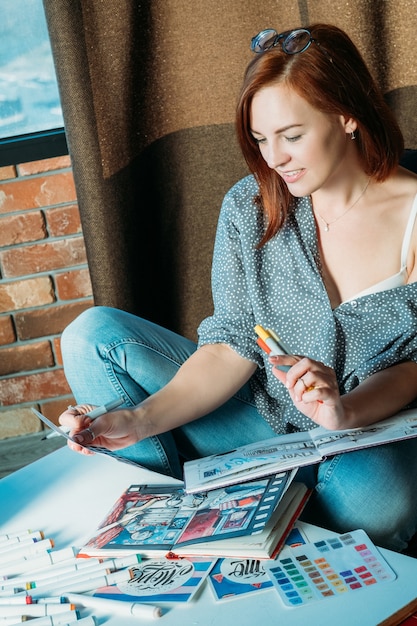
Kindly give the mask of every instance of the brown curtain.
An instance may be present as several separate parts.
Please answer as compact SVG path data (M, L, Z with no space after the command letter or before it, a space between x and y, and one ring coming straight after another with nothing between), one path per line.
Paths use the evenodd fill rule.
M234 137L234 107L244 68L250 57L249 44L251 37L266 26L282 30L319 21L331 22L346 30L361 50L399 119L409 148L417 148L417 118L415 111L417 88L417 68L414 41L417 28L417 0L256 0L227 0L44 0L61 94L66 130L77 190L96 304L115 306L149 318L193 338L199 321L211 311L210 264L217 216L224 192L247 172Z

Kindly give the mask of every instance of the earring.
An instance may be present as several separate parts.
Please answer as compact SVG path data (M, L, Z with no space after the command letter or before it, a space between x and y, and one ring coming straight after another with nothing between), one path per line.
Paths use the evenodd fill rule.
M356 138L355 132L353 130L350 135L351 139L351 140L355 140Z

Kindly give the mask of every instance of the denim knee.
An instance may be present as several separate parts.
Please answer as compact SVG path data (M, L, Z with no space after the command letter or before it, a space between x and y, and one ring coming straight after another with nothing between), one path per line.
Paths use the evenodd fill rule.
M66 355L70 355L74 353L74 351L83 352L86 347L90 346L92 341L91 330L99 326L98 322L100 317L100 307L92 307L85 310L70 323L64 330L61 337L61 350L64 362Z
M410 440L342 454L321 463L318 470L317 485L303 516L305 521L339 532L345 532L361 528L366 531L376 544L397 551L404 550L417 529L417 500L415 494L415 486L417 478L417 440Z
M100 335L100 332L103 327L109 328L114 326L114 321L115 309L108 307L98 306L94 306L87 309L77 316L64 330L61 337L61 346L63 352L73 349L76 345L91 345L94 335Z

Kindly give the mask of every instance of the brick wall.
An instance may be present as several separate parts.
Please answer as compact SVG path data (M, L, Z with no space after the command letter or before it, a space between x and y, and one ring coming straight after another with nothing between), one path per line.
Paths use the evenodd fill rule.
M66 325L82 311L93 304L91 286L70 161L69 156L45 160L0 168L0 439L12 436L36 432L42 429L41 423L29 409L34 406L55 422L62 411L73 399L64 375L60 351L60 335Z

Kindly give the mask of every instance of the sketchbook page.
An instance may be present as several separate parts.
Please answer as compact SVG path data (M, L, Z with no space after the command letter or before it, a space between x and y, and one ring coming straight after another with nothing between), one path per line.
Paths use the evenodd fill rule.
M274 515L293 480L294 475L289 472L282 472L269 478L264 478L207 492L206 495L209 502L200 512L196 513L174 546L174 550L184 547L183 552L193 554L195 549L201 554L204 550L200 551L198 546L201 542L204 546L209 546L212 541L220 546L220 550L231 541L243 545L253 537L262 537L264 529L268 529Z
M227 487L214 491L206 492L209 499L213 493L224 493L220 506L215 499L214 511L218 510L217 520L211 520L203 531L200 526L202 517L204 524L207 507L201 515L196 514L172 550L176 553L186 555L216 555L225 556L236 553L236 549L241 554L245 555L248 549L251 554L253 543L262 548L270 538L270 533L275 527L277 516L281 515L281 505L287 494L292 479L286 472L282 472L269 479L262 479L255 481ZM266 482L264 493L260 494L259 504L253 506L245 493L252 499L255 494L253 490L255 485L261 485Z
M210 490L221 486L230 485L302 466L319 462L321 457L311 439L309 432L299 432L275 437L270 439L240 447L227 453L213 455L184 463L184 476L185 488L188 493L192 493L203 490Z
M400 413L393 417L362 428L341 430L329 430L319 427L309 432L312 440L322 456L331 456L340 453L383 444L408 438L417 437L417 409L412 409Z
M273 514L261 532L239 537L234 537L212 541L197 543L192 546L192 555L198 555L226 557L237 557L241 558L252 557L264 559L273 557L281 550L286 538L300 515L311 493L304 484L293 482L280 501ZM179 556L188 556L190 546L184 545L175 548L175 553Z
M124 463L145 469L149 469L134 461L121 456L114 452L102 447L91 445L93 446L83 446L77 442L77 444L86 449L95 453L102 454L108 456L117 460ZM32 407L32 412L44 423L52 430L56 432L58 435L62 436L68 440L73 442L73 439L62 429L56 425L46 417L38 411Z
M101 556L110 554L137 553L144 555L166 554L175 549L177 545L191 544L260 533L268 522L294 475L284 472L273 477L197 494L187 494L183 489L165 485L154 486L132 485L120 496L100 525L81 550L82 554Z

